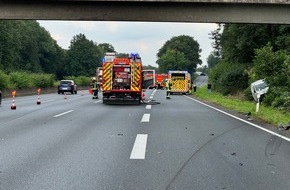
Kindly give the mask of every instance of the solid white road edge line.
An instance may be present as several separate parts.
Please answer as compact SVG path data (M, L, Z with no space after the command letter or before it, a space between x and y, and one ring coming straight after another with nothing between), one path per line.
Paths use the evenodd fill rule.
M145 159L146 147L147 143L147 139L148 135L146 134L137 134L132 151L130 157L130 159Z
M151 109L151 106L153 105L146 105L146 109Z
M69 113L75 110L70 110L65 112L64 112L60 114L54 116L55 118Z
M142 118L141 121L142 122L149 122L150 120L150 114L147 114L145 113Z
M230 114L226 112L212 106L211 106L199 101L185 95L184 95L185 97L201 104L215 110L231 117L236 119L253 126L264 131L281 138L289 142L290 142L290 138L288 138L284 136L267 129L264 128L258 125L257 125L245 120Z

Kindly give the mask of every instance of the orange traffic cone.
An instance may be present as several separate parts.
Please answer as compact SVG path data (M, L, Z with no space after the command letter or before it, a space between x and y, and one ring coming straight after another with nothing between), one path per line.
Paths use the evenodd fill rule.
M40 105L41 103L39 94L38 93L37 105Z
M11 108L11 110L16 110L15 99L14 101L14 96L13 96Z
M37 91L38 94L37 105L40 105L41 104L40 97L41 88L38 88Z
M84 96L84 92L82 90L81 92L81 96Z

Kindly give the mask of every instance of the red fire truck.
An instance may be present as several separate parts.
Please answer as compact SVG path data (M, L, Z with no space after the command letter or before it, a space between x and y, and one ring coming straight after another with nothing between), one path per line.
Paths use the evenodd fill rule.
M155 82L156 80L155 84L155 88L158 89L165 89L166 85L166 79L168 78L168 74L156 74L155 77Z
M140 56L137 54L132 54L127 58L119 58L115 57L110 54L109 56L104 58L102 66L102 84L103 104L140 104L143 99L142 92L142 64Z

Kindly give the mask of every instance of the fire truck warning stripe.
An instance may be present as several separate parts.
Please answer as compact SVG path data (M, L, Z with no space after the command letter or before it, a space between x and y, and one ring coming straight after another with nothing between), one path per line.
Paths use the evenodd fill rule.
M131 87L132 91L137 91L137 92L141 89L138 87L132 87L132 89Z
M105 83L103 85L104 90L111 90L111 84L112 76L111 69L113 64L112 63L108 63L104 65L104 71L103 76L105 80Z
M173 81L172 84L173 84L172 87L172 91L185 90L183 91L187 90L186 86L186 82L184 80L180 81L181 80L175 80L177 81Z

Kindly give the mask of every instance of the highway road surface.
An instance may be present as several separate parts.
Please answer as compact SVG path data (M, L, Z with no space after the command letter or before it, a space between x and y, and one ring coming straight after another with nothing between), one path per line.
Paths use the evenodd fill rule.
M260 129L258 125L251 124L200 103L190 96L172 95L170 99L165 99L165 90L146 90L146 97L150 102L146 104L136 105L104 105L101 100L93 100L86 91L82 97L80 92L76 95L68 95L66 100L63 95L54 94L40 95L41 105L36 104L37 96L15 97L16 110L10 110L12 99L4 99L0 108L0 190L156 190L208 190L225 189L236 190L240 189L251 190L285 190L290 188L290 144L286 132L277 133Z
M199 76L193 81L193 85L194 84L198 87L200 87L204 85L207 85L208 81L208 76L207 75L205 76Z

